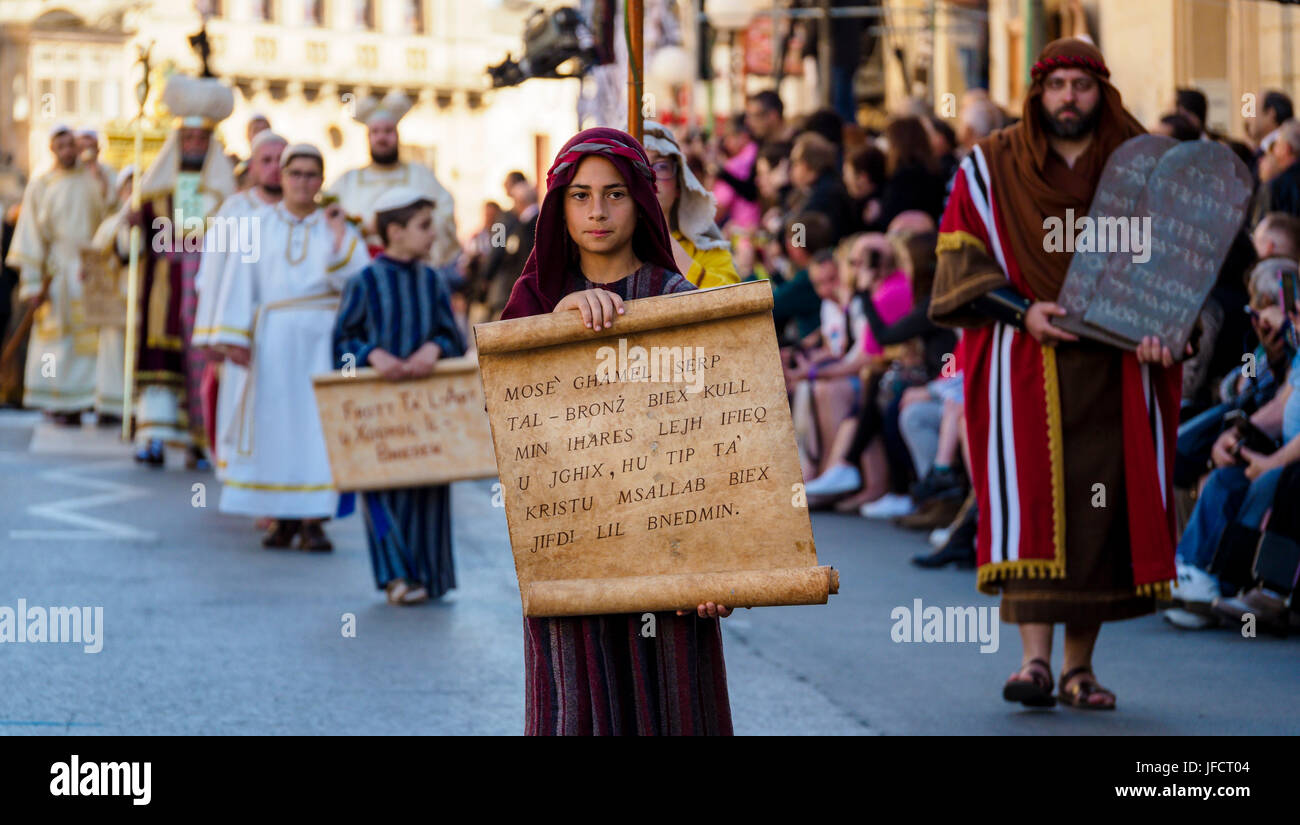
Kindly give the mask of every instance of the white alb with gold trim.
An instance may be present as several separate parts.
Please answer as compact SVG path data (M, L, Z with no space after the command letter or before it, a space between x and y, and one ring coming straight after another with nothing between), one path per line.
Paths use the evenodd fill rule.
M317 518L333 516L337 502L310 376L333 369L332 332L340 292L347 279L364 267L369 259L362 237L350 225L337 252L334 248L334 238L320 209L304 219L295 218L281 203L260 212L260 258L245 265L238 255L228 255L209 342L251 347L252 361L233 418L218 441L218 455L225 466L220 509L224 512L284 518Z

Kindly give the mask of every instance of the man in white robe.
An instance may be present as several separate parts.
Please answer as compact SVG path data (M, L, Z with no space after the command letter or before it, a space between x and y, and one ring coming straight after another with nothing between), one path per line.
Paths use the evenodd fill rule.
M92 240L91 248L103 257L106 272L111 276L124 305L128 294L128 266L130 245L130 208L133 166L128 166L117 175L113 189L116 199L117 210L103 219ZM108 324L99 327L99 342L96 366L96 383L94 407L100 424L120 422L123 412L125 373L125 314L122 325Z
M429 263L436 267L451 263L461 250L456 234L453 197L438 181L432 169L419 163L400 160L397 124L412 106L411 101L399 92L391 92L381 100L370 98L357 104L356 118L366 124L372 163L346 172L326 190L337 197L345 212L362 222L368 244L373 248L383 247L374 223L374 203L384 192L399 186L414 188L434 203L434 217L437 234L429 256Z
M50 148L57 162L52 169L34 178L27 186L7 262L20 272L18 301L36 301L45 281L49 279L48 295L36 311L31 330L26 364L23 405L51 413L58 424L77 425L82 411L92 408L94 400L98 329L86 324L80 269L80 252L87 248L106 210L101 187L91 170L79 164L74 134L69 128L61 126L52 130Z
M306 143L287 146L281 157L282 202L260 213L260 254L254 263L243 263L238 256L228 256L211 342L231 361L246 366L249 376L236 408L235 419L218 447L226 462L220 511L275 518L275 522L262 541L265 547L287 547L297 538L300 549L331 550L320 523L334 514L338 503L310 376L333 370L332 331L341 288L370 261L363 239L337 206L321 210L314 202L323 178L323 161L318 150Z
M252 142L249 171L253 186L229 196L217 212L215 225L227 241L222 244L206 243L197 277L198 302L191 346L212 349L217 356L206 368L217 371L217 388L215 410L205 409L204 422L208 426L218 480L224 480L226 463L220 448L222 438L234 419L234 410L242 393L246 374L244 366L224 358L216 348L218 327L215 319L222 290L222 280L231 256L242 259L248 253L229 241L260 231L261 213L278 202L282 196L279 160L288 141L268 129L257 133Z

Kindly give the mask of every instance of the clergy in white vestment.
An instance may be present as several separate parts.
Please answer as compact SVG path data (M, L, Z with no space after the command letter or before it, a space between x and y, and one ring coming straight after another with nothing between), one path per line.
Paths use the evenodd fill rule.
M234 174L214 129L233 109L233 92L214 78L194 78L177 74L168 78L162 100L178 120L147 170L141 176L142 224L147 239L140 252L139 331L135 381L139 391L135 425L137 461L157 467L163 466L165 444L186 448L188 465L201 468L206 464L207 430L203 420L201 392L203 370L210 358L208 351L189 344L197 310L197 274L208 239L206 231L224 199L235 192Z
M80 413L93 407L99 329L86 323L80 271L80 251L87 248L107 209L97 177L78 161L74 133L64 125L52 129L50 147L56 161L53 168L29 181L6 262L20 272L18 301L36 300L46 280L50 281L47 296L36 311L31 329L24 381L24 406L44 410L62 424L79 424Z
M228 255L211 340L229 360L247 367L248 375L231 424L218 449L226 462L220 511L275 519L262 544L267 547L287 547L296 540L303 550L331 550L320 521L333 515L338 505L311 380L312 375L333 370L332 331L341 288L370 261L363 239L337 205L318 209L315 199L324 174L321 152L307 143L288 146L281 156L282 201L260 214L260 256L250 264Z
M252 140L251 155L248 162L251 187L229 196L217 212L216 231L226 233L226 244L205 244L197 278L198 301L191 346L213 349L218 355L204 369L215 373L204 380L216 380L215 406L209 410L205 404L204 414L218 479L224 481L226 462L221 453L221 440L234 419L234 410L242 393L246 372L244 366L222 357L216 346L216 310L222 290L222 279L231 255L238 258L248 253L236 244L229 243L230 239L250 237L253 232L260 232L261 212L277 204L282 196L279 161L288 141L267 128L257 133Z
M106 273L110 276L120 298L125 302L128 295L128 266L130 250L130 215L133 166L127 166L116 176L113 187L117 209L104 218L92 239L91 248L103 257ZM124 325L106 324L100 326L96 367L94 409L101 422L120 421L123 414L125 352Z
M399 152L398 123L412 107L411 100L394 90L382 99L371 97L357 103L355 117L367 126L371 164L346 172L326 190L337 197L345 212L362 222L368 243L373 248L381 248L383 244L376 231L374 220L374 203L384 192L399 186L414 188L434 203L434 219L437 234L429 256L429 264L439 266L452 262L460 250L456 232L453 197L437 179L432 169L420 163L400 160Z
M99 160L100 140L98 132L93 129L83 129L76 132L76 143L80 163L88 168L100 183L105 202L111 205L114 201L114 192L117 173L113 167Z

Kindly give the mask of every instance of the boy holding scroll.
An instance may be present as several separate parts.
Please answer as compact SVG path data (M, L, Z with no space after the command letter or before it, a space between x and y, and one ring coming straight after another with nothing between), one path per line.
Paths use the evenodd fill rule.
M731 614L727 607L709 602L688 615L656 614L656 635L643 637L640 614L544 618L525 618L526 733L530 735L732 734L732 728L719 618ZM623 310L623 301L693 290L694 286L676 271L667 224L656 196L655 179L643 146L630 135L612 128L593 128L577 134L561 150L548 174L546 195L539 213L535 246L503 312L503 320L551 312L570 313L574 322L594 330L612 326Z
M431 376L439 357L464 355L465 346L453 316L445 275L424 263L436 235L432 201L407 186L386 191L376 202L376 226L385 243L385 251L347 283L334 330L335 367L372 365L386 380L397 381ZM446 484L366 492L362 495L368 545L378 588L385 590L390 604L409 606L439 597L455 585L451 540L450 490Z

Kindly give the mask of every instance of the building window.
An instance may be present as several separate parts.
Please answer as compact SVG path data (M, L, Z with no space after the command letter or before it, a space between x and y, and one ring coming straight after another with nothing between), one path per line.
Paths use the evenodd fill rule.
M78 111L78 99L79 89L77 79L67 79L63 81L63 93L62 108L65 113L75 115Z
M220 0L198 0L197 9L202 16L209 17L219 18L224 16L224 3Z
M327 62L328 58L327 46L325 42L317 41L308 41L306 44L306 58L309 63L316 64L323 64Z
M93 115L98 115L102 113L103 93L103 82L98 80L90 80L87 85L87 113Z
M357 47L357 62L361 68L368 69L373 69L377 68L378 59L377 56L377 47L372 45L362 45Z
M323 27L327 25L326 21L327 13L325 0L303 0L304 6L304 21L308 26Z
M373 0L352 0L353 6L353 22L355 27L364 30L374 30L377 28L375 16L375 4Z
M424 34L425 30L424 0L404 0L404 30L409 33Z
M271 62L275 60L276 56L276 43L274 39L266 37L258 37L254 39L254 56L258 61Z
M41 116L45 118L54 117L57 109L55 98L53 81L50 79L41 79L38 83L38 96L37 103Z
M423 49L413 48L407 49L407 61L408 69L415 71L424 71L427 67L427 57L426 53Z
M253 0L253 11L254 19L266 22L275 22L275 0Z

